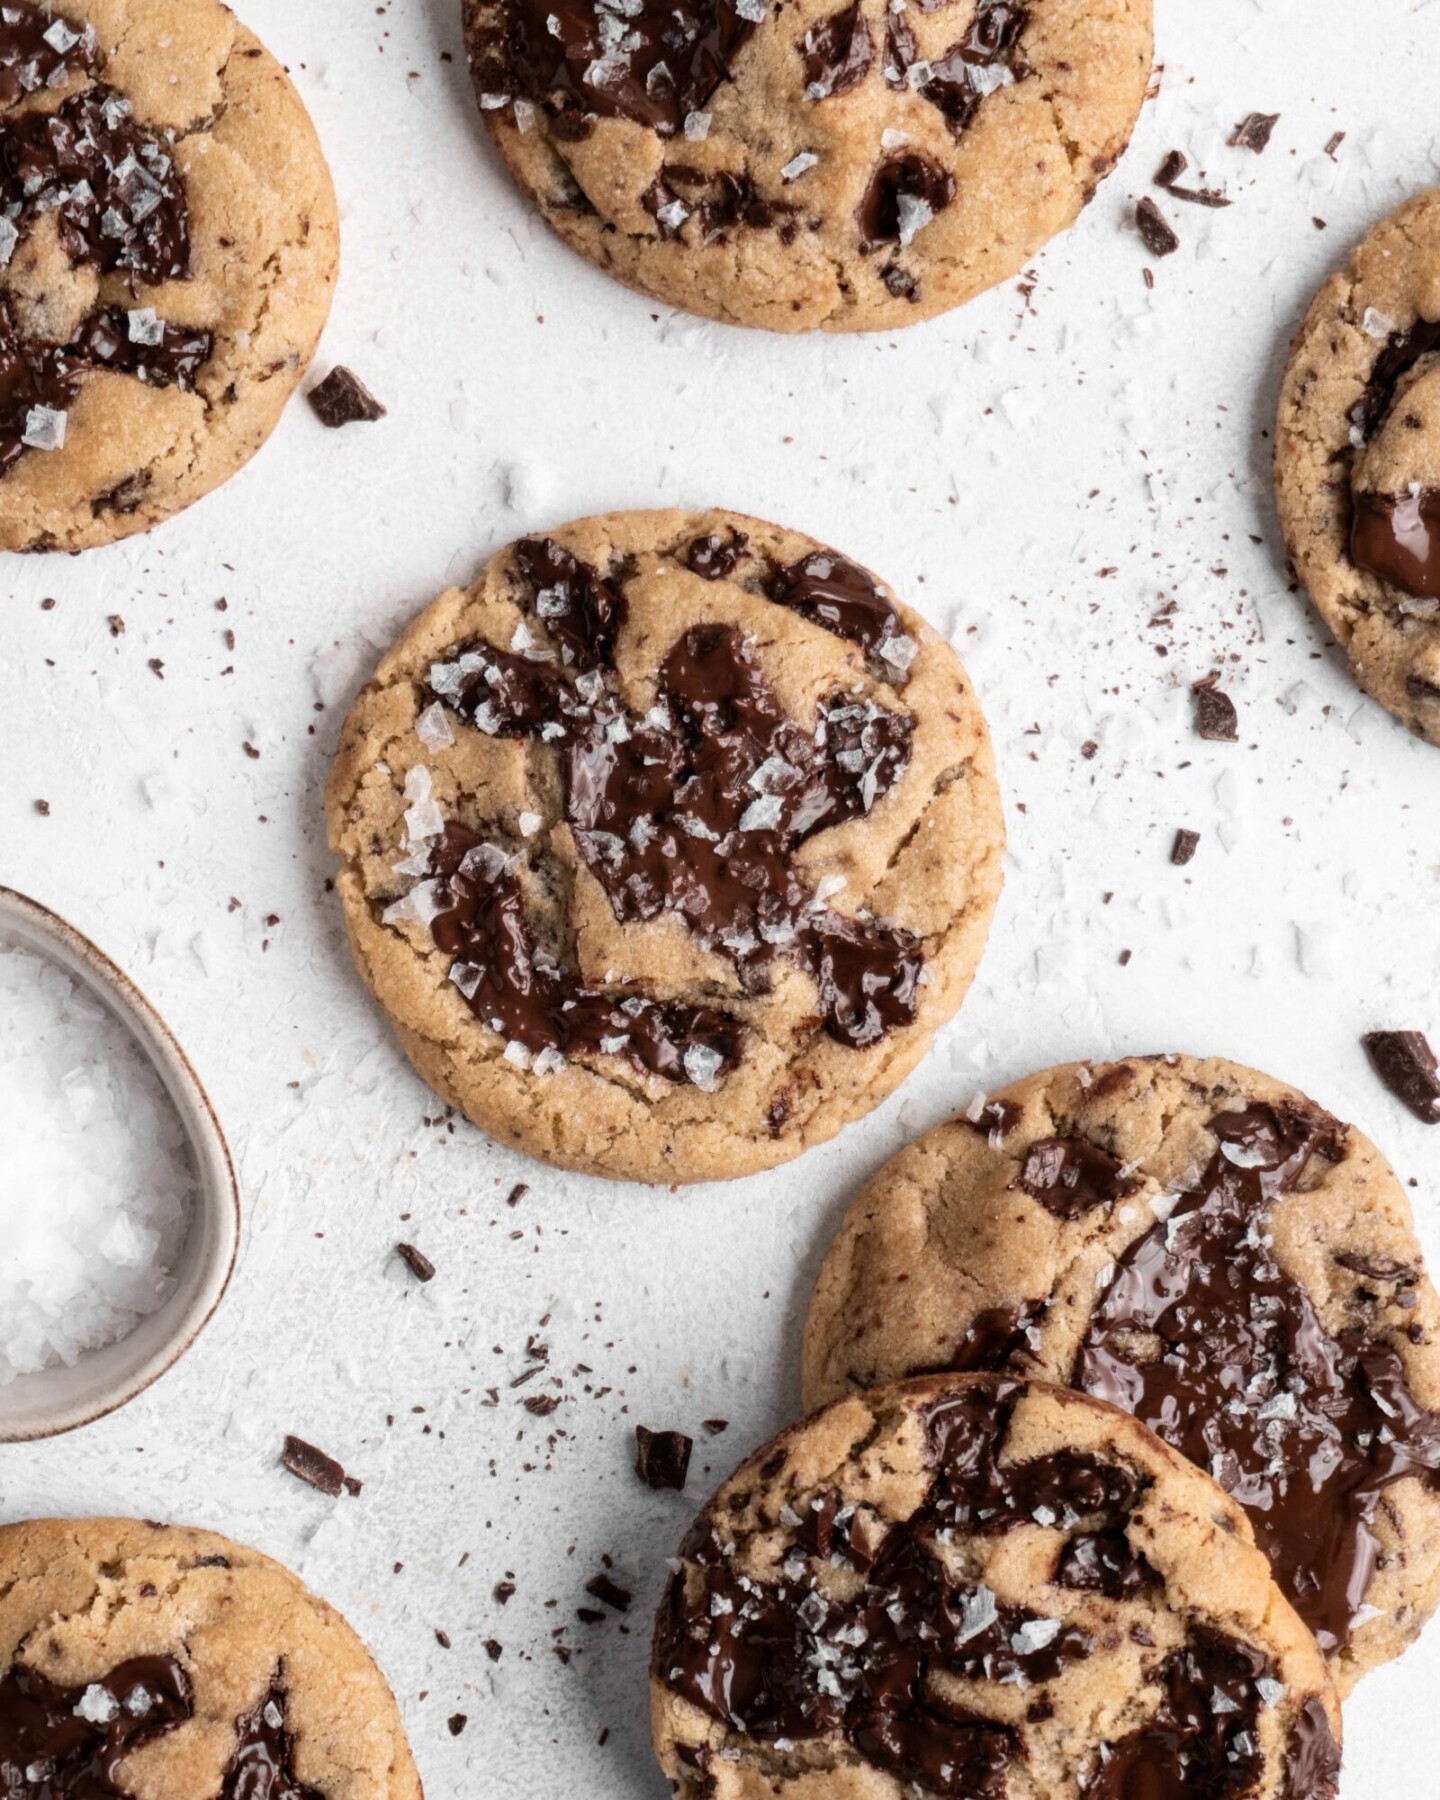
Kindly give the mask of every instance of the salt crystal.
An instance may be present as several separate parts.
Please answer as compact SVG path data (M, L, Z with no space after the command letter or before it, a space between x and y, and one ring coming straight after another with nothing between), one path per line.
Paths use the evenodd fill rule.
M800 151L780 170L782 181L790 183L818 164L819 158L815 153L808 151Z
M114 1695L105 1687L97 1682L86 1687L73 1710L74 1716L93 1724L108 1724L118 1716L120 1706Z
M683 1063L687 1077L698 1088L705 1092L714 1092L718 1084L718 1076L723 1063L723 1058L720 1053L704 1045L692 1044L684 1052Z
M684 135L688 141L703 141L708 137L713 115L708 112L696 110L687 114L684 123Z
M20 235L17 226L8 218L0 215L0 267L8 266L18 245Z
M26 949L0 942L0 1215L7 1227L0 1265L0 1385L57 1363L74 1365L85 1352L118 1341L169 1299L193 1204L196 1173L181 1122L155 1071L125 1026L55 963Z
M129 310L127 314L127 326L129 342L140 345L154 347L163 345L165 327L154 307Z
M415 726L416 734L427 748L440 749L452 746L455 740L453 732L443 706L439 701L435 701L418 715Z
M27 410L22 443L30 448L42 451L57 451L63 448L66 436L67 416L65 412L42 405L38 405Z
M902 248L909 246L920 231L935 218L934 207L922 197L902 192L896 198L899 242Z
M1374 307L1367 307L1362 319L1362 330L1368 337L1378 340L1388 338L1396 329L1394 321Z

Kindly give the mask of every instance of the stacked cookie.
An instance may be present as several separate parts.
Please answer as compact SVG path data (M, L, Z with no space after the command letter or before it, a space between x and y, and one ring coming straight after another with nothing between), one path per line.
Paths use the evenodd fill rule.
M657 1752L683 1795L740 1796L761 1770L771 1793L1102 1795L1107 1800L1254 1795L1331 1800L1338 1775L1338 1697L1414 1639L1440 1594L1440 1301L1424 1272L1404 1192L1374 1146L1291 1088L1230 1063L1173 1056L1051 1070L1015 1085L901 1153L859 1195L822 1265L805 1334L803 1388L816 1413L763 1450L720 1490L685 1541L655 1631L651 1692Z

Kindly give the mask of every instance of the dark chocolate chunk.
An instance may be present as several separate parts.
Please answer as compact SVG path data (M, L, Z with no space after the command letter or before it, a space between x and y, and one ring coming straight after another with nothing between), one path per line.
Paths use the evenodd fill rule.
M436 1268L433 1262L413 1244L402 1242L395 1246L397 1254L419 1281L426 1284L433 1279L436 1273Z
M1061 1553L1054 1578L1057 1586L1076 1591L1098 1592L1115 1601L1132 1597L1150 1585L1160 1585L1160 1578L1142 1554L1133 1549L1123 1527L1111 1527L1100 1531L1080 1534L1069 1540Z
M985 74L999 64L1008 65L1013 79L1022 79L1029 72L1015 51L1028 18L1028 9L1010 0L981 0L965 36L935 57L927 58L916 93L938 109L957 142L972 121L984 98L1000 83L993 74ZM902 7L888 7L885 68L888 84L900 91L910 85L910 71L918 62L917 44ZM923 11L935 10L933 5L922 2Z
M1399 1354L1358 1327L1334 1338L1325 1330L1306 1291L1276 1261L1266 1222L1274 1202L1299 1187L1314 1157L1343 1157L1346 1129L1328 1116L1287 1104L1257 1105L1210 1120L1217 1150L1193 1189L1182 1194L1172 1213L1128 1248L1091 1319L1072 1377L1073 1386L1122 1406L1212 1475L1246 1508L1280 1585L1327 1653L1344 1647L1381 1552L1372 1522L1386 1488L1410 1476L1440 1488L1440 1416L1425 1411L1410 1393ZM1140 1347L1159 1342L1161 1355Z
M816 551L790 566L776 570L767 588L770 598L836 635L861 647L869 655L884 656L885 650L903 635L895 610L866 571L828 551Z
M456 1738L463 1733L468 1722L468 1716L463 1713L456 1713L447 1720L447 1727L451 1736Z
M357 422L376 422L388 412L352 371L338 364L322 381L308 392L306 398L321 423L329 428L336 429Z
M1440 1069L1426 1037L1422 1032L1410 1030L1388 1030L1368 1033L1362 1040L1374 1068L1388 1089L1425 1123L1440 1123Z
M693 540L686 553L686 562L691 571L707 580L726 579L732 574L748 547L748 535L742 532L733 531L724 537L713 534Z
M345 1485L345 1472L342 1465L314 1446L292 1435L286 1435L281 1461L286 1470L319 1491L333 1498L339 1496Z
M1412 494L1361 493L1353 502L1349 553L1351 562L1416 598L1440 598L1440 489L1426 488Z
M1048 1301L1034 1300L989 1309L979 1314L967 1329L947 1367L950 1373L986 1373L1007 1370L1021 1353L1036 1348L1039 1325L1048 1310Z
M194 1709L192 1685L183 1665L172 1655L146 1655L123 1662L99 1681L66 1688L17 1662L0 1678L0 1781L8 1800L104 1800L129 1794L119 1783L119 1766L129 1754L191 1719Z
M1338 1791L1342 1752L1336 1741L1322 1701L1313 1695L1305 1701L1292 1728L1287 1744L1285 1800L1335 1800Z
M873 1555L852 1548L850 1512L830 1490L799 1506L794 1545L778 1579L760 1582L735 1569L724 1525L702 1514L681 1548L688 1565L672 1577L657 1624L653 1668L657 1680L729 1729L768 1743L841 1734L864 1761L936 1795L1001 1800L1019 1739L1011 1729L935 1699L936 1675L956 1681L1044 1682L1092 1653L1092 1639L1079 1628L1039 1617L955 1576L933 1547L957 1532L1000 1534L1041 1517L1059 1525L1099 1515L1121 1525L1139 1498L1140 1484L1130 1472L1069 1451L1021 1464L1001 1460L1017 1385L994 1379L932 1404L926 1417L932 1473L928 1494L908 1521L890 1526ZM850 1561L861 1582L841 1601L822 1583L821 1572L835 1556Z
M1206 188L1197 188L1179 185L1179 177L1188 167L1187 159L1179 150L1171 150L1166 156L1153 178L1154 184L1176 199L1213 208L1229 207L1231 200L1218 190Z
M998 1148L1003 1142L1018 1126L1023 1116L1021 1108L1012 1102L1003 1100L986 1101L981 1107L978 1118L966 1119L966 1123L987 1137L991 1148Z
M1145 195L1138 202L1136 208L1136 224L1143 241L1152 254L1157 257L1166 257L1178 249L1180 240L1152 199Z
M1415 1265L1397 1263L1387 1259L1371 1257L1359 1252L1342 1252L1335 1256L1336 1263L1375 1282L1387 1285L1412 1285L1419 1279L1420 1271Z
M1258 154L1262 153L1269 145L1273 131L1280 118L1280 114L1268 115L1252 112L1237 124L1231 137L1228 141L1231 147L1241 147Z
M714 1437L722 1434L728 1429L729 1421L721 1418L713 1418L702 1421L703 1428L709 1436Z
M874 171L857 213L860 247L868 253L894 243L906 248L921 229L955 200L956 184L953 175L917 152L907 152L881 162Z
M224 1773L219 1800L303 1800L324 1800L320 1793L298 1781L292 1767L293 1745L285 1726L285 1691L276 1683L251 1712L236 1720L237 1743Z
M1419 319L1408 329L1392 333L1378 354L1362 397L1351 409L1349 416L1363 443L1371 440L1390 412L1399 384L1423 358L1440 349L1440 323Z
M98 47L94 31L88 27L79 30L31 0L7 0L0 12L0 108L9 108L30 95L63 86L74 73L93 70L98 62Z
M1202 739L1220 742L1238 742L1238 715L1232 699L1218 688L1218 676L1213 675L1192 685L1195 730Z
M693 1442L688 1436L676 1431L653 1431L643 1426L636 1426L636 1472L646 1485L657 1491L682 1491L686 1483Z
M1016 1184L1060 1220L1072 1222L1100 1205L1108 1204L1137 1190L1140 1180L1124 1174L1115 1158L1087 1140L1072 1137L1041 1140L1030 1147Z
M1179 828L1176 832L1171 854L1171 863L1176 866L1184 866L1189 864L1196 853L1200 840L1200 834L1192 829Z
M633 1594L615 1582L608 1574L600 1573L590 1579L586 1584L586 1592L601 1601L603 1605L621 1613L628 1612L633 1600Z
M801 51L805 69L807 98L817 101L848 92L864 80L873 60L874 46L858 0L853 0L850 5L826 19L819 21L806 32Z

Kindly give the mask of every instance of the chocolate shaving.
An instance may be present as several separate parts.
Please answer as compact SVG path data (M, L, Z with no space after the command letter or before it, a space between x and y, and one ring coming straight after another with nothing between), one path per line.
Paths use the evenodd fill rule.
M1188 828L1181 828L1177 830L1171 854L1171 863L1176 866L1185 866L1193 859L1200 841L1200 834Z
M656 1491L683 1491L687 1479L693 1440L678 1431L653 1431L643 1426L636 1426L636 1472L646 1485Z
M436 1273L436 1265L413 1244L402 1242L395 1246L396 1253L420 1282L427 1283L433 1279Z
M1418 1118L1429 1124L1440 1123L1440 1067L1424 1033L1413 1030L1382 1030L1366 1034L1362 1040L1372 1064L1384 1085Z
M1230 146L1243 148L1258 154L1263 153L1268 146L1274 129L1280 118L1280 114L1268 115L1252 112L1237 124L1234 132L1228 141Z
M633 1594L615 1582L608 1574L600 1573L590 1579L586 1584L586 1592L601 1601L603 1605L621 1613L628 1612L633 1600Z
M1218 677L1213 675L1192 685L1195 730L1202 739L1220 742L1238 742L1238 716L1233 700L1218 688Z
M1143 242L1155 257L1165 257L1175 252L1179 247L1180 240L1153 201L1146 195L1136 205L1136 224Z
M1166 156L1153 178L1154 184L1178 200L1213 208L1229 207L1232 201L1217 189L1178 186L1178 179L1188 166L1188 161L1179 150L1171 150Z
M375 422L386 415L387 410L370 392L354 373L344 366L337 365L328 376L306 395L309 403L322 424L332 429L359 422Z
M286 1435L281 1461L286 1470L315 1489L333 1498L338 1497L345 1486L345 1472L341 1464L314 1446L292 1435Z

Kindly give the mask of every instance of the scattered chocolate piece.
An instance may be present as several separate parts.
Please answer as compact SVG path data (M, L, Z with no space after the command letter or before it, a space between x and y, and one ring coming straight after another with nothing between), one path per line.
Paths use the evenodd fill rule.
M1146 195L1136 205L1136 224L1143 241L1152 254L1157 257L1166 257L1178 249L1180 240L1153 201Z
M452 1641L447 1633L443 1629L435 1628L434 1635L436 1640L440 1647L449 1650L452 1646Z
M1200 841L1200 834L1188 828L1181 828L1177 830L1171 856L1171 863L1176 866L1184 866L1193 859Z
M1330 139L1325 146L1324 153L1334 161L1336 153L1346 137L1346 131L1337 131Z
M497 1584L494 1590L494 1598L502 1606L506 1606L516 1592L516 1586L513 1580L507 1579Z
M1178 179L1189 166L1187 158L1179 150L1171 150L1166 156L1153 178L1154 184L1181 201L1216 208L1232 205L1231 200L1218 190L1209 188L1197 188L1178 185Z
M503 1647L496 1639L483 1640L483 1647L489 1659L493 1662L498 1662L503 1655Z
M48 800L42 798L34 800L34 809L36 813L43 817L48 817L51 813L51 807Z
M1221 742L1238 742L1238 716L1233 701L1218 688L1218 676L1212 675L1192 685L1196 732L1202 739Z
M1252 112L1238 123L1232 136L1228 141L1230 146L1248 149L1260 155L1269 145L1273 131L1281 115L1268 115Z
M618 1584L608 1575L602 1572L591 1578L586 1584L586 1592L601 1601L603 1605L621 1613L627 1612L633 1600L633 1594Z
M1423 1032L1410 1030L1377 1031L1366 1034L1362 1041L1376 1072L1385 1086L1424 1123L1440 1123L1440 1074L1435 1056Z
M457 1713L450 1717L447 1722L449 1732L453 1737L457 1737L463 1733L468 1722L467 1714Z
M710 1437L718 1436L728 1429L729 1421L724 1419L715 1418L702 1421L703 1428Z
M432 1261L414 1245L406 1242L400 1242L395 1245L396 1253L420 1282L427 1283L435 1277L436 1267Z
M281 1461L286 1470L319 1491L333 1498L338 1497L345 1486L345 1472L341 1464L314 1446L292 1435L286 1435Z
M529 1192L528 1184L518 1181L512 1188L507 1197L506 1204L510 1207L517 1207Z
M359 1497L363 1490L363 1482L360 1478L347 1474L344 1478L344 1488L353 1497Z
M370 392L354 373L342 365L337 365L328 376L307 394L308 402L323 425L334 430L355 422L375 422L386 415L387 410Z
M643 1426L636 1426L636 1472L644 1483L655 1491L683 1491L686 1482L693 1442L688 1436L676 1431L654 1432Z

